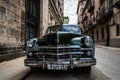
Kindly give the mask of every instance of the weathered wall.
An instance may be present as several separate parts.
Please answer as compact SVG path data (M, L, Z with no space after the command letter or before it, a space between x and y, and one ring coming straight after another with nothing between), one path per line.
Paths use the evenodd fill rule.
M40 8L40 24L41 22L40 27L41 25L40 31L40 35L43 36L45 32L47 27L48 27L48 0L41 0L40 3L41 3Z
M24 20L25 16L25 7L24 0L0 0L0 52L4 51L8 51L17 49L21 48L24 44L24 29L25 23L24 25L25 18Z

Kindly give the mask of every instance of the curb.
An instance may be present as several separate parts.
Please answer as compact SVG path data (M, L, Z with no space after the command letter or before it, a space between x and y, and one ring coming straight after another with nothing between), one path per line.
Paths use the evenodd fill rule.
M21 72L15 76L14 75L13 79L10 80L22 80L23 77L28 75L31 71L30 68L27 68Z
M116 50L120 51L120 48L110 47L98 45L95 45L95 47L107 49Z
M25 56L25 51L18 51L20 52L16 52L4 54L0 55L0 63L6 61L7 61L20 57Z

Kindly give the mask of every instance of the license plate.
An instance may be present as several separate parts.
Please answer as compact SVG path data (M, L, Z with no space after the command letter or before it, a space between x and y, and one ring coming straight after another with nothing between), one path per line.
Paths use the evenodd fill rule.
M67 70L68 69L67 65L59 64L48 64L47 67L49 70Z

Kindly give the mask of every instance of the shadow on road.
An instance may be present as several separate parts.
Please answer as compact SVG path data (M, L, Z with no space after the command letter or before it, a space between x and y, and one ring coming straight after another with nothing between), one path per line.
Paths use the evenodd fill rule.
M83 68L80 69L76 68L72 70L70 69L66 71L52 70L46 70L48 69L43 70L39 68L39 69L34 70L36 71L31 71L31 73L29 75L22 79L23 80L108 80L108 78L107 78L99 71L95 69L92 69L91 73L86 73L81 69Z

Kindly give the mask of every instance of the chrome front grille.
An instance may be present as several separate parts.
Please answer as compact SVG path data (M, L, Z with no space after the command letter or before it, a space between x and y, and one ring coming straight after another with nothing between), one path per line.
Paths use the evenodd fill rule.
M38 51L38 57L41 59L43 59L43 57L44 55L44 58L46 61L56 61L61 59L64 60L70 60L71 58L72 55L72 58L76 58L77 56L81 56L81 54L78 54L76 53L81 51L80 48L77 48L73 47L75 48L71 47L41 47ZM72 54L73 53L75 54Z
M80 50L80 48L66 48L62 47L64 48L60 47L62 48L55 47L51 47L47 48L49 47L43 47L45 48L41 48L40 47L39 52L44 53L61 53L74 52L79 52Z
M51 61L64 60L71 60L73 58L76 59L77 59L78 56L82 57L83 54L69 54L59 55L55 55L43 54L45 55L41 54L38 54L39 60L43 60L44 59L46 61ZM44 56L44 57L43 58L43 56ZM72 55L72 58L71 57Z

